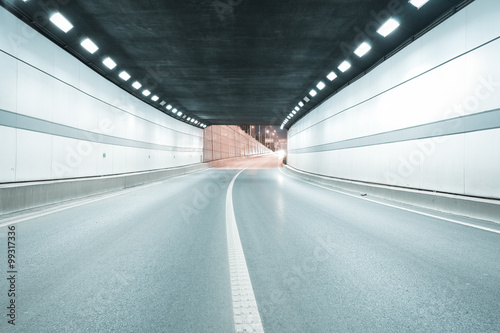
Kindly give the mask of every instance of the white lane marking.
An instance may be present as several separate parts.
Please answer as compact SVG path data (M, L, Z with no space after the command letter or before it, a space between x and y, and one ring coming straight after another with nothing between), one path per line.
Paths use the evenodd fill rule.
M163 180L147 184L141 185L136 186L131 188L121 190L108 194L100 195L97 197L88 198L76 199L79 201L72 203L62 203L57 205L56 207L45 209L39 212L29 213L24 214L21 216L8 218L4 219L6 221L0 224L0 228L33 219L41 217L62 211L87 204L106 199L125 194L142 189L157 185L171 180L176 178L203 172L210 168L202 170L187 174L177 176L173 177ZM1 217L0 221L2 221Z
M355 195L341 191L337 190L308 181L289 175L282 171L282 168L279 168L280 172L287 176L314 186L318 187L342 194L350 196L355 198L364 200L376 203L382 205L414 213L446 221L462 225L495 233L500 234L500 230L498 230L469 223L436 215L431 214L390 204Z
M237 226L233 207L232 192L234 183L236 179L245 169L243 169L233 178L227 190L226 199L226 227L228 247L231 289L235 330L236 333L251 332L259 333L264 332L252 285L249 274Z

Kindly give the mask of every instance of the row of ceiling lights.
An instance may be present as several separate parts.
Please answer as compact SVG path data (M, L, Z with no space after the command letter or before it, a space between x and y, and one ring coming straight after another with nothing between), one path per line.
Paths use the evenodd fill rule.
M283 122L280 128L283 129L288 122L297 114L304 105L304 102L308 102L317 95L316 89L311 89L308 95L301 101L298 104L283 121ZM400 23L396 20L390 17L385 23L381 25L377 32L379 34L385 38L387 36L399 27ZM371 50L371 45L366 42L363 42L358 46L354 52L360 59L362 57ZM339 71L343 73L347 71L351 67L351 63L347 60L345 60L337 67ZM419 9L430 0L409 0L409 3ZM326 77L330 82L337 78L337 74L332 70ZM315 87L319 90L323 90L326 86L324 82L320 81Z
M159 104L164 107L174 115L180 117L186 121L202 128L206 128L208 126L193 118L183 114L183 112L162 100ZM50 16L50 21L65 33L69 32L74 27L61 13L57 12ZM99 48L90 38L86 38L81 42L81 46L90 53L94 54ZM108 69L113 70L117 67L116 62L109 57L106 57L102 62ZM132 77L124 69L117 75L124 81L128 81ZM131 86L136 90L142 89L142 84L138 81L134 81ZM151 91L147 89L143 89L142 95L147 98L152 95ZM161 98L155 94L150 98L154 102L158 102ZM29 0L24 0L22 1L26 2Z

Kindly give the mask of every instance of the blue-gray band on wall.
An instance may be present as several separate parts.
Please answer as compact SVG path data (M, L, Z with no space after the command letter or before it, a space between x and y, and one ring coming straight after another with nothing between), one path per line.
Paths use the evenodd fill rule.
M500 109L494 110L448 119L430 123L387 132L324 144L302 148L288 150L288 153L298 154L320 152L354 148L414 140L473 132L486 130L500 128Z
M146 149L181 152L202 152L203 148L193 148L164 145L157 144L122 138L98 133L60 124L45 120L11 112L0 109L0 126L4 126L14 128L36 132L64 137L73 139L120 146Z

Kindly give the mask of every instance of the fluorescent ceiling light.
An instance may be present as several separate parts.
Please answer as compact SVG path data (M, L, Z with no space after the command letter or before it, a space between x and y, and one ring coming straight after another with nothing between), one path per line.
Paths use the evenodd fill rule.
M180 110L177 114L177 116L181 116L182 114L182 112Z
M363 43L358 46L358 47L354 52L358 57L362 57L363 56L368 52L371 50L371 46L368 43L364 42Z
M171 108L173 107L169 104L170 105L167 105L166 109L169 110L173 109Z
M289 114L287 117L289 120L291 118Z
M392 18L390 18L377 30L377 34L378 33L384 37L385 37L391 33L398 27L399 27L400 23Z
M159 97L155 95L150 99L153 99L151 100L155 102L159 100Z
M310 101L310 99L306 96L307 97L303 97L305 98L303 99L306 103Z
M351 66L351 64L347 61L345 61L341 63L338 67L338 69L342 72L344 72L348 70Z
M324 89L325 87L325 85L321 80L317 85L316 87L320 90Z
M290 113L289 117L290 115L291 119L294 115L295 114Z
M299 107L295 107L295 110L298 111L301 109Z
M72 29L74 27L73 26L63 15L59 13L55 13L50 17L50 21L54 24L60 29L64 32L66 33Z
M191 119L191 122L194 123L194 119Z
M199 123L196 119L195 122L195 124L198 124Z
M309 93L310 96L314 97L318 94L317 93L313 88Z
M430 0L410 0L409 2L418 9L419 9Z
M162 106L165 106L167 104L165 103L167 102L164 101L160 102L161 107Z
M282 125L281 125L280 128L282 131L284 126Z
M88 38L87 38L81 42L81 46L85 48L86 50L92 54L93 54L99 49L95 43L93 42Z
M327 75L327 78L331 81L332 81L336 78L337 78L336 72L335 74L333 71L331 72Z
M107 67L112 70L113 69L118 65L109 57L107 57L107 58L103 60L103 64Z
M294 110L291 112L294 114L298 113Z
M119 77L125 81L128 81L129 80L131 76L125 71L122 71L119 75Z
M298 103L300 107L303 107L304 105L304 103L302 102L300 102Z
M152 93L148 90L146 88L142 93L143 95L147 97L148 96Z
M141 85L138 81L135 81L132 85L132 87L136 89L140 89L142 87L142 83Z
M192 119L189 117L188 116L187 121L190 121Z
M177 111L177 109L175 107L172 111L172 113L176 113Z

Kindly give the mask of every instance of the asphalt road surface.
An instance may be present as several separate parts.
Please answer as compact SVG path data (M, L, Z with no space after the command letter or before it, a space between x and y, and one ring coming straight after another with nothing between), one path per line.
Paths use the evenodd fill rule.
M500 332L500 234L380 204L319 187L289 176L280 169L276 157L268 156L234 163L155 184L136 188L88 202L82 201L50 211L40 211L26 219L22 214L14 220L0 220L0 309L0 332L237 332L368 332ZM8 273L8 232L15 232L15 273ZM10 299L15 299L15 326L8 322ZM7 296L13 285L16 297ZM15 275L14 284L8 278Z

